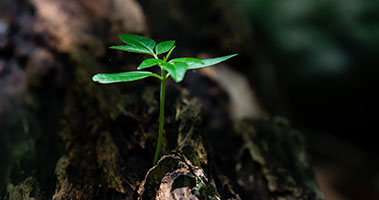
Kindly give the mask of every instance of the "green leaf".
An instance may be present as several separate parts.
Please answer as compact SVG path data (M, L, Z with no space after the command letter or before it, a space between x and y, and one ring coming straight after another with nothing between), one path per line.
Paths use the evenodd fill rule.
M132 72L113 73L107 73L97 74L92 77L93 82L97 82L105 84L121 82L126 82L138 80L143 79L150 76L157 76L157 75L151 72L145 71L130 71Z
M150 51L143 47L137 46L125 45L121 45L119 46L111 46L108 48L113 49L121 50L125 51L137 53L141 53L150 54Z
M177 62L175 63L162 63L161 65L170 73L172 77L175 81L176 82L181 82L183 79L188 68L188 65L185 63L181 62Z
M164 41L157 44L155 48L156 54L157 55L168 52L173 46L174 46L175 42L174 40L169 40L171 41Z
M164 61L159 59L151 58L149 59L147 59L142 62L137 68L138 70L148 68L159 64L164 63Z
M201 60L203 63L204 64L192 62L191 63L187 63L188 65L188 69L198 69L203 68L217 64L233 57L239 54L234 54L230 55L216 58L210 58Z
M119 36L122 41L127 44L137 47L143 47L147 49L150 53L150 54L154 54L153 50L156 44L157 43L153 40L149 38L143 37L139 35L127 34L120 34Z
M190 63L195 63L204 64L202 60L196 58L192 58L184 57L182 58L176 58L169 61L171 63L179 62Z

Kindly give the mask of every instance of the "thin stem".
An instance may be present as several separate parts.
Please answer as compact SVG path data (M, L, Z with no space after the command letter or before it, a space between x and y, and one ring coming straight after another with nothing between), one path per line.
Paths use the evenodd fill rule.
M173 46L167 54L165 58L164 56L164 59L163 59L165 63L167 61L172 52L175 48L175 46ZM163 77L163 76L162 75L162 77Z
M157 78L161 80L162 80L162 77L154 73L153 75L152 73L152 76Z
M157 165L156 164L160 156L160 154L162 143L163 136L164 122L164 113L165 95L165 87L166 81L165 72L164 68L161 68L161 78L162 76L161 82L160 101L160 108L159 119L159 123L158 138L157 145L154 158L153 165Z

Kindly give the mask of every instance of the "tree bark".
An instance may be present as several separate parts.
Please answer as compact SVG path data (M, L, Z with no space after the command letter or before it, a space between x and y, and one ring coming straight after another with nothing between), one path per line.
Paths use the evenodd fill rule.
M219 85L198 74L194 79L204 83L205 90L215 86L219 92L210 97L193 98L188 90L169 82L167 90L166 115L163 148L163 155L156 166L152 166L158 128L159 83L150 79L137 82L115 85L99 85L92 82L91 78L94 73L110 71L114 72L130 70L142 60L142 56L107 51L105 47L118 42L115 36L121 32L149 34L143 7L134 0L109 0L105 1L73 0L58 1L53 0L5 1L1 2L1 23L6 24L5 44L0 44L1 52L10 52L8 57L1 57L0 64L11 69L0 78L6 84L13 85L8 80L15 76L16 67L27 81L19 94L2 93L3 100L11 106L17 106L29 116L22 119L22 114L14 116L15 123L5 123L7 119L1 118L5 128L3 135L9 135L13 127L23 120L32 127L25 131L28 126L16 131L29 136L33 144L15 158L9 158L24 164L26 158L31 165L18 168L11 164L3 168L13 172L3 173L7 191L3 192L5 199L52 199L57 200L80 199L323 199L306 157L305 146L301 134L291 129L285 120L278 118L232 120L225 105L228 101ZM1 117L13 115L11 109L2 109L0 113ZM217 103L204 108L203 104L213 99L218 99ZM40 117L44 106L46 110L56 109ZM20 102L12 102L12 98L21 98ZM20 11L15 18L12 9ZM19 145L8 149L19 150ZM11 10L4 10L6 4ZM156 1L147 2L153 5ZM203 1L208 5L211 1ZM214 123L219 124L215 129Z

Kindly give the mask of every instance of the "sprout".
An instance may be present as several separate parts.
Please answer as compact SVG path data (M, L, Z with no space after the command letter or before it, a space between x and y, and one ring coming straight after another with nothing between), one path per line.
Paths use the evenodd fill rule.
M161 81L160 98L159 128L158 133L158 140L153 163L155 166L160 156L164 126L164 111L165 95L166 79L171 76L175 82L179 83L183 80L187 70L199 69L214 65L224 61L237 55L238 54L234 54L216 58L210 58L201 60L196 58L191 58L185 57L168 60L175 47L175 41L172 40L168 41L164 41L157 44L154 40L137 35L129 34L122 34L118 37L127 45L112 46L108 48L137 53L147 54L153 57L145 60L136 68L140 70L156 66L161 68L161 75L147 71L135 71L116 73L103 73L94 75L91 79L95 82L98 82L104 84L133 81L143 79L149 77L153 77L157 78ZM168 53L161 59L157 56L164 53Z

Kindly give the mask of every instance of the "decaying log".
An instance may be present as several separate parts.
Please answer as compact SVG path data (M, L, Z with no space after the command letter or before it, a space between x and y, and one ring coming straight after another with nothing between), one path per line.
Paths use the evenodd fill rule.
M213 129L204 122L212 122L210 111L202 108L202 100L190 96L190 92L170 82L167 91L166 120L163 147L163 155L156 166L151 166L157 137L158 107L159 92L156 81L149 79L134 83L114 85L99 85L92 82L91 78L93 74L106 71L126 71L137 65L143 57L106 51L106 45L117 43L116 35L121 32L148 34L146 21L143 8L135 0L108 0L104 1L74 0L57 1L53 0L30 0L28 5L34 8L34 14L30 16L34 24L32 36L46 38L41 45L45 48L31 47L39 57L51 65L59 63L62 73L67 74L64 83L56 84L63 90L62 111L55 116L60 116L59 134L46 136L37 135L34 139L44 137L58 138L63 147L62 153L55 148L54 153L59 154L56 159L49 159L44 161L55 166L55 173L30 173L24 180L9 183L5 198L14 200L19 199L51 199L58 200L83 199L322 199L306 157L304 143L300 133L292 130L283 120L273 119L252 120L248 119L234 121L227 117L220 116L222 128ZM51 74L43 71L45 66L37 61L30 65L41 67L31 78L45 78ZM57 185L48 185L43 180L46 176L55 180ZM229 115L225 105L215 106L218 111ZM50 153L48 149L41 149L36 157L42 157ZM36 82L34 88L43 89L49 86ZM197 74L199 80L211 81ZM44 171L40 166L32 170ZM110 56L114 60L106 62ZM21 22L16 20L15 25Z

